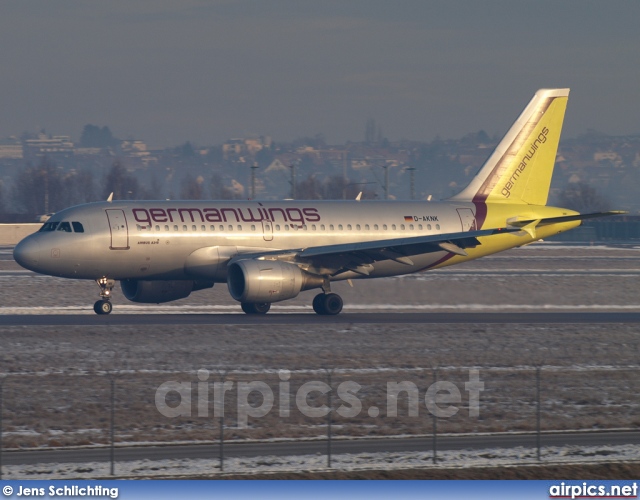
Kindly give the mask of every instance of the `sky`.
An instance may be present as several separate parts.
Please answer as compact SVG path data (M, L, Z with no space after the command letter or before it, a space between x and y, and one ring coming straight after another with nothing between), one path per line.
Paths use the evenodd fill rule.
M153 147L170 147L189 141L201 146L219 144L231 138L265 135L281 142L322 133L330 145L363 140L366 120L373 117L387 139L433 140L436 136L453 139L483 129L491 135L504 133L539 87L571 87L563 137L574 137L590 129L613 135L640 134L640 3L636 0L599 1L585 0L465 0L250 0L113 0L106 2L82 0L3 0L0 4L0 138L43 129L54 135L69 135L77 141L85 124L109 126L115 137L141 139Z

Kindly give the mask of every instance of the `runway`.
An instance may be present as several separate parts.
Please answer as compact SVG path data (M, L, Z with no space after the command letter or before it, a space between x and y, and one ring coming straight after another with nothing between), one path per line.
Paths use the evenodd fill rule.
M335 316L318 316L312 312L306 313L253 315L220 313L204 314L118 314L114 311L111 315L101 316L90 314L16 314L0 315L0 326L89 326L94 327L109 326L156 325L307 325L368 324L554 324L633 324L640 323L640 312L489 312L417 312L345 313Z
M238 443L224 442L224 457L250 457L325 454L327 450L327 440ZM182 459L210 459L219 457L219 444L192 445L143 446L137 447L115 448L115 461ZM3 464L8 465L46 463L68 463L105 462L110 460L110 450L107 446L100 448L48 450L40 451L8 451L3 454ZM363 439L333 439L331 445L332 453L417 452L432 451L433 441L431 436L424 437ZM495 448L536 447L536 434L527 434L501 434L469 436L438 436L436 450L490 449ZM563 433L541 434L541 446L610 446L630 444L640 444L640 432L567 432Z

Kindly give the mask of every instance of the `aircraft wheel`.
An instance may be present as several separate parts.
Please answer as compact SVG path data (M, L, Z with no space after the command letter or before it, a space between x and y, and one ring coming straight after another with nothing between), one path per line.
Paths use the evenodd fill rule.
M270 310L271 304L269 303L241 303L242 310L247 314L266 314Z
M330 315L337 315L342 311L343 307L343 302L342 298L338 295L334 293L330 293L325 296L323 307L324 305L325 314Z
M313 307L315 312L320 315L337 315L342 311L343 305L343 301L340 296L334 293L325 294L323 293L316 296L313 301Z
M318 315L322 315L326 314L325 310L324 309L324 299L325 295L324 293L320 293L314 297L312 304L314 310Z
M98 300L94 305L94 312L99 315L106 315L111 313L112 311L112 305L110 301L102 300Z

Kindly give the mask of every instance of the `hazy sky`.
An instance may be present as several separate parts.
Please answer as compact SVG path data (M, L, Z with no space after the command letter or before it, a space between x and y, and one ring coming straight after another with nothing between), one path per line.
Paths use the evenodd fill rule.
M108 125L116 137L145 139L152 147L172 146L190 140L200 145L216 144L233 137L268 134L278 141L323 133L330 143L363 140L366 118L374 118L389 139L431 140L437 135L448 138L483 129L490 133L504 133L538 87L572 87L564 134L572 137L591 128L610 134L640 133L640 1L539 0L535 1L325 0L209 0L137 0L115 1L61 0L3 0L0 4L0 138L42 128L53 134L67 134L77 141L84 124Z

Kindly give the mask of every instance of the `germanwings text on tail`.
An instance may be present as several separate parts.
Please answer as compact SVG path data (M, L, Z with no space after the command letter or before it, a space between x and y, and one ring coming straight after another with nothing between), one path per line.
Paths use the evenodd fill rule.
M304 290L319 289L312 302L315 313L322 315L338 315L344 306L341 297L331 291L332 281L379 278L420 272L456 264L523 245L578 227L583 219L617 213L580 214L568 209L546 206L569 89L541 89L534 96L469 185L457 195L440 202L352 201L242 201L108 201L77 206L57 212L38 232L22 240L14 250L15 260L23 267L46 275L96 281L100 288L100 298L93 306L98 315L112 312L112 289L118 280L127 300L144 303L161 303L185 298L194 292L225 282L231 295L247 314L265 314L273 303L294 298Z

